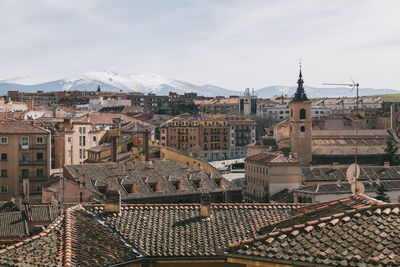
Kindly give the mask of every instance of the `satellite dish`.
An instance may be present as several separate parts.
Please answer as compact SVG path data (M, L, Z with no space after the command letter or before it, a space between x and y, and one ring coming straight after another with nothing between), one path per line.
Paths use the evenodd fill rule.
M356 181L351 184L351 189L353 194L361 194L365 193L365 188L362 182L360 181Z
M360 169L359 165L355 164L351 164L348 168L346 173L346 177L349 182L351 183L356 180L357 180L360 175Z

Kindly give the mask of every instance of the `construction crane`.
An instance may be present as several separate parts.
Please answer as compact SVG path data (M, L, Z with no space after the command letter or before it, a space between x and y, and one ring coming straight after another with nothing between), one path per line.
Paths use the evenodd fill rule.
M358 107L359 101L359 83L355 83L353 80L352 83L323 83L322 85L344 86L352 87L352 91L355 87L356 89L356 120L355 118L356 125L356 129L355 150L355 157L354 172L353 177L354 175L354 181L351 181L352 185L354 183L355 190L357 190L356 187L358 187L356 183L356 179L357 179L359 174L358 159L358 133L359 125L358 121L359 117L359 111ZM351 166L350 165L349 169L353 167Z

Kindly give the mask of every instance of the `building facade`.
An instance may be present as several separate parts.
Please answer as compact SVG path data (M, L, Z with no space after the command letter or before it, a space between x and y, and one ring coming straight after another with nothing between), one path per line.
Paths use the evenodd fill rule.
M50 131L33 125L27 122L21 121L4 121L0 123L0 152L1 156L0 167L1 171L0 186L0 200L9 200L13 197L24 195L26 199L33 202L37 200L40 202L41 189L43 183L47 182L50 174L51 150L51 136Z

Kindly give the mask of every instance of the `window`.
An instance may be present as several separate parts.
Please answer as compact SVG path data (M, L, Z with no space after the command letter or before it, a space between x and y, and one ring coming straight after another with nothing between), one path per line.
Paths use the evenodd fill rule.
M28 178L29 176L29 169L22 169L22 178Z
M6 185L2 185L1 188L1 193L8 193L8 186Z
M83 159L87 158L86 157L86 149L83 149Z
M79 136L79 145L82 146L82 136Z
M8 144L8 137L3 136L2 138L1 136L1 144Z
M83 155L82 151L83 152L81 148L79 151L80 156L79 156L81 160L83 157L82 153Z
M83 127L83 134L86 134L86 127Z
M1 153L1 161L7 161L8 160L8 156L7 153Z
M29 160L29 154L27 153L22 153L22 161L21 159L22 163L21 161L22 164L27 164Z
M41 153L36 153L36 159L39 160L43 160L43 153L39 152Z
M38 136L37 138L36 136L36 144L43 144L44 142L44 140L42 136Z
M79 127L79 133L82 134L82 127Z
M93 142L96 142L97 138L96 136L93 136Z
M43 186L39 185L37 187L37 192L42 192L42 187Z
M36 169L36 176L39 177L43 177L44 175L44 169L40 168L41 169Z
M21 142L22 140L22 148L28 148L29 144L29 138L27 137L22 137Z
M301 132L305 132L305 126L301 126Z
M300 112L300 119L306 119L306 110L305 109L301 109Z
M71 143L71 137L68 137L67 141L68 139L68 143Z
M8 177L8 170L6 169L2 169L1 172L1 177Z
M83 136L83 143L82 141L84 147L86 144L86 138L87 137ZM84 127L84 129L85 129L85 128Z

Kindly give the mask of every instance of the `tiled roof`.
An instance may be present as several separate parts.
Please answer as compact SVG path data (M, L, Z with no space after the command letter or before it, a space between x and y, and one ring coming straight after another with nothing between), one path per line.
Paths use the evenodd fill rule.
M337 194L342 193L351 194L351 183L328 183L326 184L319 184L305 187L294 190L297 192L302 192L316 194ZM364 182L365 192L375 192L377 187L382 183L386 189L390 191L393 190L400 190L400 181L390 181L384 182L382 181L378 183L376 182Z
M136 205L123 205L120 216L115 216L103 213L103 206L90 206L84 207L96 213L109 225L123 236L135 247L150 257L181 257L216 256L230 241L237 242L257 234L258 229L290 217L292 208L297 207L293 204L278 205L274 204L211 204L211 216L207 219L201 219L200 214L200 204L138 204Z
M286 188L274 194L271 198L272 201L280 203L293 203L294 201L294 193L293 189L289 188Z
M123 205L119 215L104 212L104 205L92 205L83 206L76 205L68 209L41 233L16 244L0 250L0 265L15 266L106 266L124 263L144 258L163 257L221 257L220 253L230 241L239 242L256 234L259 228L290 217L292 209L300 205L250 204L219 204L211 206L211 217L204 219L200 217L200 204L139 204Z
M27 221L29 221L25 211L14 211L10 212L4 212L0 213L0 238L12 238L28 236L30 234ZM55 220L61 213L59 207L51 205L30 205L28 209L31 217L31 222L51 222Z
M13 120L7 120L5 121L1 121L0 124L0 134L31 134L29 133L36 134L49 134L50 132L51 131L33 125L25 121Z
M234 244L230 246L229 252L232 257L252 258L252 260L293 264L304 264L336 266L400 266L400 203L395 204L380 204L368 205L346 210L340 213L310 219L306 222L299 224L295 222L288 227L276 229L270 233Z
M258 154L250 156L246 158L246 161L254 161L258 163L266 163L264 164L273 163L300 163L294 159L291 159L286 157L282 154L274 153L263 152Z
M16 237L27 236L29 233L25 219L26 219L23 214L19 211L13 211L15 212L10 212L0 213L0 237Z
M74 122L86 122L94 124L114 124L113 120L116 119L122 119L124 123L127 123L133 121L138 121L138 120L131 117L123 114L113 113L88 113L88 114L81 117L77 119L74 119Z
M319 182L328 181L343 182L347 182L346 175L347 167L318 166L312 167L305 167L302 169L302 173L306 182L310 182L321 181ZM361 170L359 180L365 181L386 180L400 180L400 166L393 166L386 168L379 166L360 166Z
M86 188L96 191L98 186L108 186L119 191L123 200L132 199L137 199L147 197L160 197L168 195L173 195L198 194L202 192L221 192L222 189L229 191L236 191L241 189L221 177L213 174L209 175L205 172L192 169L188 169L185 165L171 161L166 160L164 161L144 162L130 163L126 165L126 171L124 174L123 166L109 163L98 163L79 165L65 165L65 169L71 174L73 178L82 182L84 177ZM128 193L124 186L134 186L137 192ZM158 184L162 191L153 191L149 184ZM178 180L182 185L182 189L177 190L172 183ZM201 181L205 188L197 188L194 182ZM223 180L225 187L223 188L215 182L219 179Z
M0 250L0 264L10 266L108 266L143 257L142 255L128 243L117 233L105 225L101 220L97 220L95 216L84 210L79 204L66 210L65 214L59 217L41 233L4 249Z
M382 203L382 202L367 196L359 194L361 195L352 195L346 198L325 202L306 205L296 208L292 210L292 214L295 216L279 222L279 223L267 226L259 229L259 233L265 234L270 232L277 228L282 229L288 227L293 224L301 224L311 220L316 219L322 217L331 216L332 214L344 212L348 210L365 206L370 205L374 205Z

